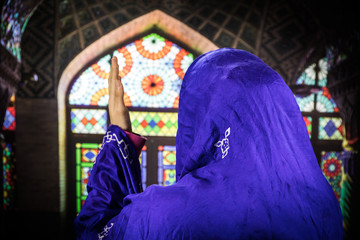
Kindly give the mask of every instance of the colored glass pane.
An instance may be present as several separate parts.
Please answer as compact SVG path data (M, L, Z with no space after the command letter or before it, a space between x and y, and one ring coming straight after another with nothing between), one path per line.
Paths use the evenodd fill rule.
M30 7L31 4L25 2L20 0L7 0L2 6L0 25L1 44L13 55L19 60L21 59L21 49L20 44L22 35L31 16L37 7L41 3L37 3L34 8Z
M110 55L105 55L107 56L102 57L98 62L92 65L83 72L76 80L72 86L69 96L69 103L73 105L88 105L107 106L108 100L108 79L110 71Z
M102 134L106 132L107 126L107 114L106 110L102 109L71 109L71 129L73 133L97 134Z
M142 149L141 154L140 152L139 160L141 168L142 185L143 189L143 191L146 187L147 171L146 172L147 160L147 149L146 144Z
M303 116L304 121L306 125L309 136L311 139L312 129L312 117L308 116Z
M327 84L328 66L327 62L327 58L322 58L324 59L320 59L318 63L318 70L319 68L318 75L318 85L322 87L325 87Z
M91 143L77 143L76 146L76 191L77 211L79 212L88 194L87 189L87 185L90 175L92 167L101 146L101 144Z
M316 95L312 94L311 95L304 97L297 95L295 95L296 100L299 106L301 112L312 112L314 109L314 104L315 96Z
M5 114L5 117L3 125L3 130L15 130L16 126L15 115L15 107L8 107Z
M176 180L176 172L175 168L176 162L176 147L174 146L159 146L158 149L158 181L159 185L168 186L174 184Z
M343 133L342 120L341 118L333 117L320 117L319 120L319 139L322 140L342 140L343 138Z
M335 102L332 98L327 88L325 87L324 86L321 92L317 93L316 110L320 112L339 112L339 110L337 107Z
M157 34L153 33L114 51L112 55L117 56L119 67L119 74L121 77L125 92L124 96L126 106L138 107L161 108L178 108L179 93L184 75L187 69L194 59L193 55L180 47ZM69 100L70 104L79 105L91 105L106 106L108 97L107 82L107 78L110 66L109 61L111 56L107 55L97 63L93 65L76 79L69 96Z
M315 63L306 68L305 70L298 79L297 78L296 84L313 85L315 85L315 79L316 73L315 69L316 65Z
M137 133L141 135L148 136L170 136L175 137L177 132L178 122L177 113L171 112L146 112L130 111L130 117L132 125L132 130Z
M77 143L75 152L76 158L76 198L77 212L80 212L81 208L85 201L88 194L87 190L87 186L91 172L92 167L100 150L101 144L93 143ZM146 150L146 146L144 146L141 152L139 159L141 167L142 181L142 185L144 190L146 187L146 161L147 163L146 155L147 157Z
M14 154L15 152L12 144L8 143L3 143L2 145L3 151L3 155L2 159L3 167L2 172L3 170L3 207L4 211L8 211L13 209L14 205L15 195L15 178L16 180L15 171L15 159Z
M341 182L343 169L342 162L342 153L340 152L336 152L332 151L328 152L322 151L321 154L321 168L323 172L324 175L333 189L336 196L338 200L340 200L341 186Z

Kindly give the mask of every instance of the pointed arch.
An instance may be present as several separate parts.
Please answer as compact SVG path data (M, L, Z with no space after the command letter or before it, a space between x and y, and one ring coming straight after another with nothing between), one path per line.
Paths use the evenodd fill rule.
M60 208L60 213L65 213L66 207L66 93L71 82L74 78L81 70L90 61L103 55L110 49L138 35L155 27L165 32L184 44L201 54L218 48L215 44L208 39L178 20L170 16L159 10L154 10L123 25L103 36L94 42L77 55L67 66L63 72L60 78L57 91L58 113L59 159Z

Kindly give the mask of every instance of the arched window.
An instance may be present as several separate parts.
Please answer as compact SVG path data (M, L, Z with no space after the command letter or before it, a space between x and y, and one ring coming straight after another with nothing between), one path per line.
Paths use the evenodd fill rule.
M327 63L327 59L323 58L308 67L297 80L297 84L304 86L315 91L310 90L304 95L299 94L295 95L296 99L301 111L308 130L309 136L316 155L322 170L325 176L334 190L336 196L339 201L340 197L342 170L342 141L344 136L342 120L338 109L327 88L327 76L328 72Z
M79 212L87 194L86 185L91 172L92 165L99 150L100 144L109 124L107 105L108 101L108 80L110 69L110 61L113 56L117 56L120 70L119 75L121 76L125 92L124 96L125 104L129 109L133 132L146 136L148 140L142 151L140 158L142 169L142 179L143 187L153 184L169 185L175 182L175 168L176 159L175 138L177 130L177 113L180 89L185 72L194 59L193 54L157 33L150 33L130 43L113 50L90 65L76 77L68 90L68 102L67 107L68 127L68 170L69 188L72 193L68 192L76 201L74 208Z

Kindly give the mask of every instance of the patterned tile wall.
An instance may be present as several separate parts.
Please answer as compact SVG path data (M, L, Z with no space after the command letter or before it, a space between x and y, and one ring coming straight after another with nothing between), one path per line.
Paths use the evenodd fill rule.
M37 83L31 83L22 87L19 94L23 97L50 98L55 97L56 83L65 67L73 58L90 44L99 38L117 27L153 10L158 9L180 20L212 41L219 47L231 47L243 49L256 54L281 74L285 80L291 79L299 62L304 55L308 41L306 31L308 27L302 24L299 14L296 14L297 6L291 5L290 1L249 0L233 1L228 0L218 1L213 0L209 1L201 0L192 1L188 0L179 1L169 0L160 1L154 0L118 0L114 1L104 0L48 0L42 4L31 19L25 32L23 46L23 53L25 57L24 69L31 67L39 71L40 75Z
M18 88L17 95L24 98L54 98L55 96L55 48L55 19L56 15L55 4L55 0L48 0L39 6L36 11L30 19L23 36L21 44L22 52L22 74L35 72L38 77L38 81L28 81L23 76L24 83Z

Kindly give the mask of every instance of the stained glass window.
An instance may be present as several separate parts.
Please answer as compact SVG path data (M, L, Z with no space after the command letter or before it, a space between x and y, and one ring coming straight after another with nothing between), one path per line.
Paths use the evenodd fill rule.
M87 133L96 134L103 134L106 132L107 126L107 111L103 109L71 109L71 131L74 133L82 133L89 134Z
M143 191L146 187L147 171L146 167L147 165L147 149L146 144L142 149L141 154L140 152L139 160L141 168L142 185L143 189Z
M304 71L298 79L296 83L298 85L306 85L313 86L311 85L322 87L322 90L316 94L312 93L307 96L303 96L295 95L298 104L302 112L312 112L315 108L316 104L316 111L321 112L338 112L338 109L327 88L326 89L328 69L327 68L327 58L322 58L318 62L311 65Z
M323 58L308 67L299 78L296 83L299 85L308 85L311 89L308 95L303 96L295 95L296 100L303 115L303 118L307 128L315 154L318 156L320 165L324 175L332 187L338 200L340 200L342 165L341 157L342 153L335 151L331 151L331 149L337 149L341 148L341 141L343 138L343 127L339 112L335 102L331 96L327 87L328 65L327 59ZM325 143L327 151L324 151Z
M310 139L311 138L312 130L312 117L308 116L303 116L303 118L307 128Z
M342 164L342 153L340 152L331 151L327 152L322 150L321 155L321 168L323 172L324 175L333 189L336 196L338 200L340 200L341 186L341 182L343 169Z
M321 89L323 90L318 93L317 92L316 110L319 112L339 112L339 110L337 107L335 102L332 98L327 88L325 87L324 87Z
M139 38L133 42L113 50L103 56L98 60L87 67L83 72L79 73L68 90L68 127L71 134L70 142L76 145L76 160L76 171L69 173L76 181L76 211L79 212L87 195L86 186L93 162L98 150L98 144L87 145L83 142L101 142L102 136L106 131L109 124L107 107L109 98L108 85L108 79L110 72L110 63L113 56L117 56L119 67L119 72L124 88L124 101L129 110L130 118L133 132L147 137L150 144L142 149L139 159L141 166L142 183L143 189L152 184L170 185L174 183L176 178L175 171L175 146L163 146L164 142L168 145L174 144L178 126L178 116L177 112L179 101L179 95L182 82L187 69L194 59L193 54L174 43L156 33L152 33ZM163 157L160 164L156 156ZM158 149L157 145L162 145L162 151ZM155 158L147 159L148 156L154 156Z
M20 44L22 35L31 16L37 7L39 3L38 2L34 8L29 7L29 2L27 5L24 1L18 0L7 0L3 7L1 13L0 26L1 44L11 53L19 60L21 59L21 49Z
M88 194L87 190L87 186L93 165L100 150L101 144L93 143L77 143L76 146L76 190L77 208L77 212L79 212L85 201ZM146 187L146 165L147 158L146 150L148 149L144 146L139 157L141 167L142 179L142 184L144 190Z
M127 106L136 107L161 108L177 108L180 89L184 74L194 58L192 54L181 48L177 45L158 35L153 33L114 51L112 55L117 56L120 70L119 74L122 78L125 94L125 102ZM110 69L110 62L111 54L104 57L83 72L75 81L69 95L69 103L73 105L87 105L106 106L108 98L107 81Z
M297 103L298 103L299 107L301 112L312 112L314 109L314 102L315 96L316 95L312 94L311 95L303 97L304 96L295 95Z
M4 143L2 144L3 154L2 161L3 167L2 172L3 170L3 209L6 211L12 210L14 206L15 194L15 161L13 144L8 143Z
M72 86L69 97L69 103L73 105L88 105L107 106L108 102L108 79L110 71L110 55L105 55L107 56L102 57L98 62L92 65L84 71L74 83Z
M316 72L315 69L316 65L315 63L311 65L306 69L305 70L297 80L296 84L313 85L315 85Z
M15 107L11 106L9 106L6 111L5 116L5 117L3 125L3 130L15 130L16 126L15 115Z
M175 168L176 162L176 147L174 146L161 146L161 144L158 148L158 181L159 185L168 186L174 184L176 180L176 172Z
M318 86L325 87L326 87L327 83L328 67L327 58L323 58L318 61L318 83L317 81Z
M300 110L304 115L304 119L310 136L315 132L319 140L342 140L343 138L342 121L339 114L339 110L328 89L326 86L327 82L328 66L326 58L322 58L318 62L311 65L304 71L297 81L297 85L313 85L321 90L316 93L311 93L306 96L295 95L295 98L299 106ZM314 118L316 121L315 131L313 126ZM313 140L312 144L317 144ZM323 115L322 113L326 113L328 115Z
M76 146L76 190L77 208L77 212L80 212L80 210L83 205L88 194L86 186L88 182L92 167L101 146L101 144L91 143L77 143Z
M334 118L326 117L320 117L319 120L319 139L324 140L342 140L343 138L343 134L342 119L333 117Z
M178 122L177 113L171 112L146 112L130 111L130 117L132 125L132 130L137 133L141 135L148 136L170 136L175 137L177 132Z

